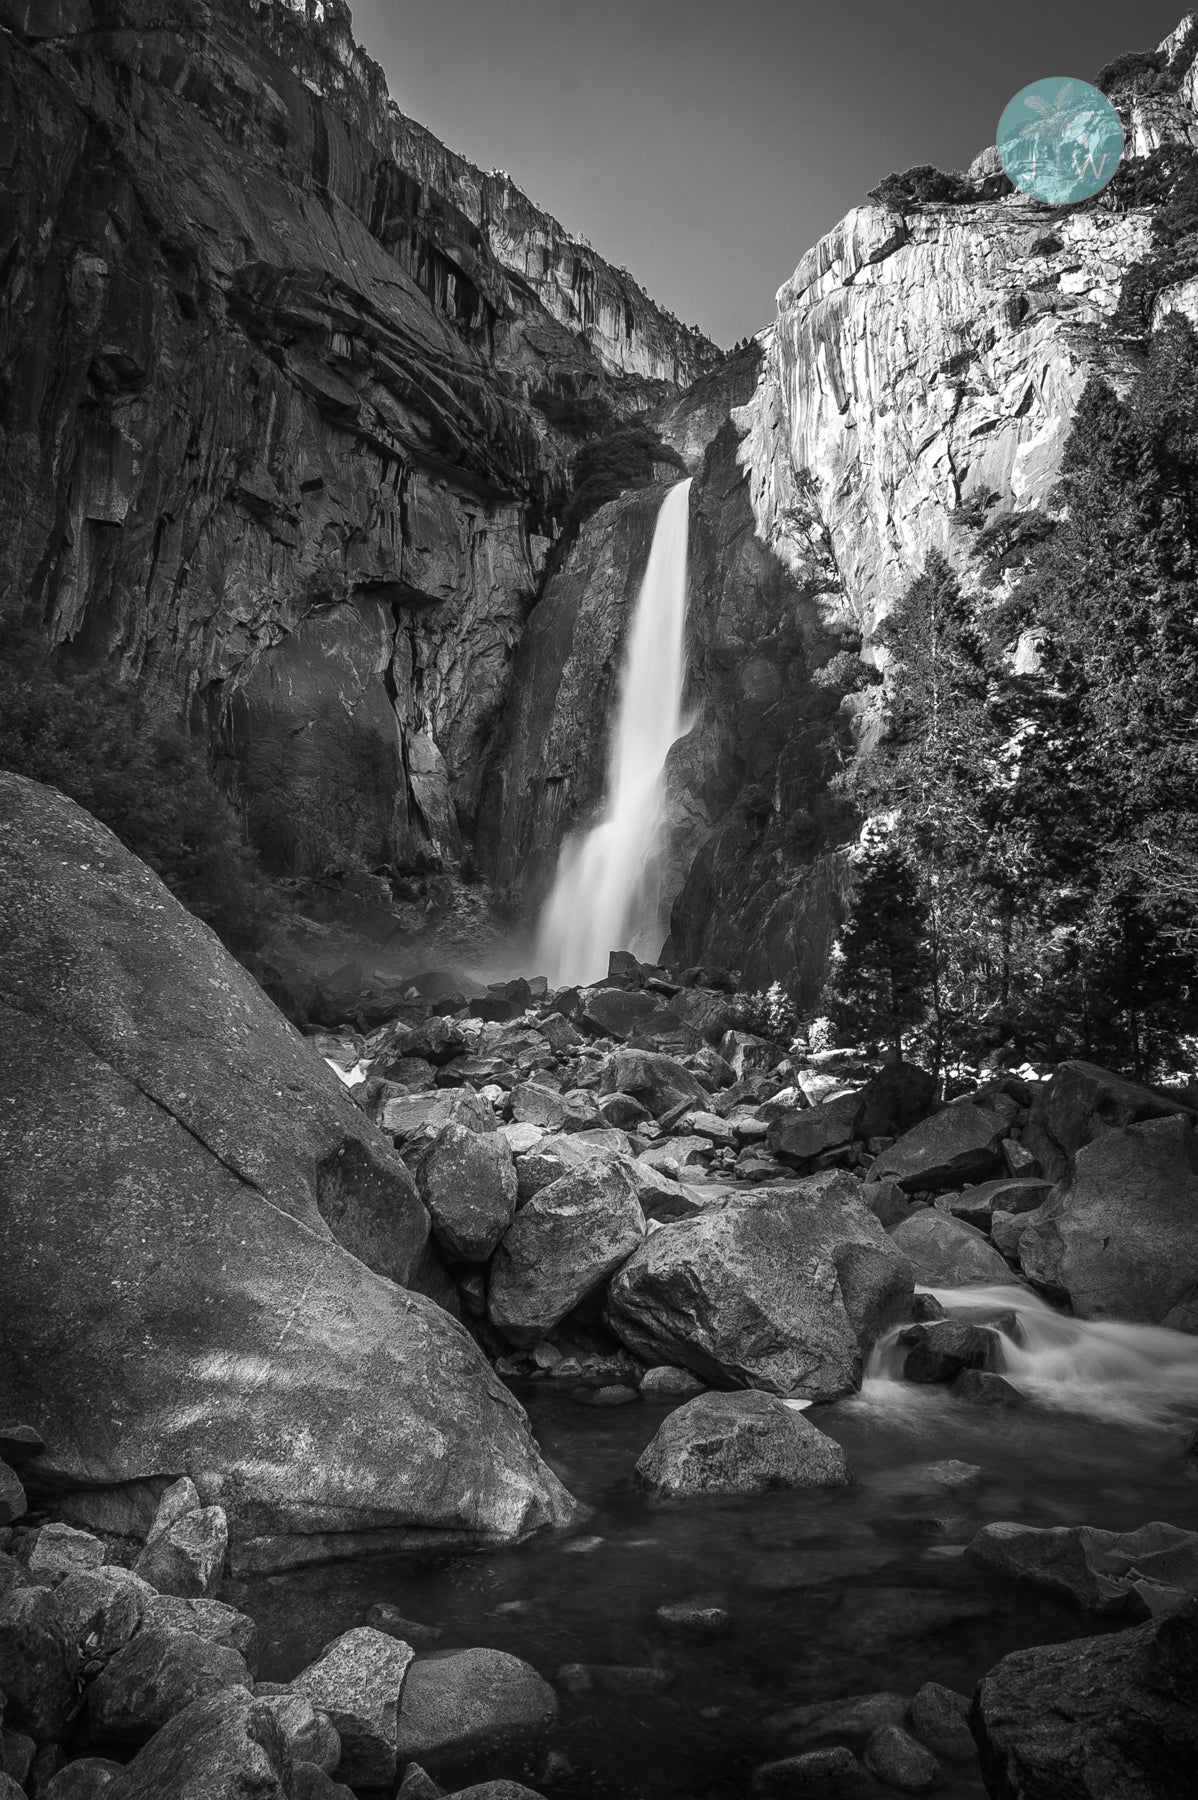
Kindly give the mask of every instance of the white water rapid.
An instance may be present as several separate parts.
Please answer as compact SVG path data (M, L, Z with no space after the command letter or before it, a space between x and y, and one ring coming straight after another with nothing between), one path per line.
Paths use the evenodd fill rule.
M955 1289L928 1289L950 1316L996 1330L996 1369L1012 1385L1042 1404L1113 1423L1132 1425L1167 1425L1194 1411L1198 1393L1198 1338L1168 1328L1114 1321L1084 1321L1062 1315L1024 1287L1012 1285L979 1286ZM882 1404L925 1393L929 1390L900 1380L907 1349L898 1342L901 1325L882 1335L871 1354L862 1391L863 1399Z
M603 814L596 825L563 841L552 889L539 917L536 961L553 986L592 981L606 973L608 950L624 949L650 961L658 955L664 934L660 831L666 755L683 732L682 699L685 670L685 633L690 479L672 486L659 510L646 570L627 635L615 725L609 751Z

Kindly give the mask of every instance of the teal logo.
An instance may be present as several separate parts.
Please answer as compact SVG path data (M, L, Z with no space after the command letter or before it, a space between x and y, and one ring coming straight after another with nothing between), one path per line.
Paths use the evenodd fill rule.
M1057 76L1035 81L1015 95L1002 112L996 143L1003 168L1014 184L1032 198L1057 206L1081 202L1100 192L1114 176L1124 150L1123 128L1116 109L1102 92L1084 81Z

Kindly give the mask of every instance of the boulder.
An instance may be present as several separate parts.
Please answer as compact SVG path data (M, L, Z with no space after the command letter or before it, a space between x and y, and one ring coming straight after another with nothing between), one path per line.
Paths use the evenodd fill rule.
M496 1131L497 1123L492 1107L468 1086L410 1094L389 1099L384 1103L381 1120L382 1129L404 1148L405 1155L414 1159L446 1125L455 1124L476 1132Z
M232 1688L198 1700L167 1722L102 1791L106 1800L234 1800L293 1800L292 1760L272 1710L243 1689Z
M212 1596L220 1583L228 1541L227 1519L222 1506L203 1506L193 1483L185 1476L164 1491L145 1545L135 1565L135 1573L161 1593L185 1597Z
M23 1516L28 1508L24 1487L15 1471L0 1461L0 1526L7 1526Z
M145 1627L111 1658L87 1691L87 1717L92 1740L99 1743L142 1743L196 1700L232 1687L252 1689L252 1677L243 1659L233 1649L213 1643L192 1633Z
M718 1208L656 1230L613 1280L608 1297L608 1321L621 1340L646 1362L686 1366L715 1385L752 1387L779 1394L831 1399L859 1386L864 1356L880 1331L910 1299L911 1272L862 1200L862 1184L847 1174L831 1173L731 1198Z
M40 1792L38 1800L96 1800L115 1778L123 1773L123 1766L113 1760L101 1757L87 1756L68 1763L55 1774ZM0 1800L8 1799L0 1788Z
M322 1205L355 1250L404 1279L424 1249L428 1221L405 1170L320 1056L293 1031L211 935L111 835L57 793L0 776L0 936L17 947L0 972L1 1049L10 1099L0 1166L0 1389L8 1407L53 1446L39 1460L39 1481L57 1489L71 1518L138 1535L149 1527L164 1471L192 1470L203 1502L226 1507L234 1566L314 1559L369 1546L508 1542L573 1517L574 1507L536 1453L524 1418L466 1333L429 1300L404 1290L338 1242ZM385 1225L393 1255L374 1258L370 1232Z
M977 1748L969 1724L971 1701L968 1697L938 1682L926 1682L917 1690L910 1703L911 1722L917 1737L936 1755L952 1761L968 1761L977 1755Z
M645 1220L632 1177L619 1167L601 1164L576 1169L543 1188L520 1210L491 1262L488 1304L490 1320L512 1343L535 1343L628 1258L645 1237Z
M298 1688L288 1688L281 1692L266 1694L256 1691L255 1698L270 1709L274 1716L289 1753L297 1763L305 1762L313 1764L325 1773L330 1773L338 1767L342 1754L340 1736L328 1714L315 1708L308 1694Z
M27 1557L30 1576L38 1582L53 1583L74 1572L98 1568L105 1561L105 1549L102 1541L90 1533L57 1521L40 1528Z
M585 1090L573 1090L562 1092L534 1082L525 1082L513 1088L511 1096L512 1114L514 1122L537 1124L547 1131L558 1133L586 1131L606 1124L594 1096Z
M786 1053L778 1043L749 1032L734 1029L726 1032L720 1039L717 1046L720 1056L732 1068L735 1079L739 1081L755 1073L765 1073L776 1067Z
M356 1627L335 1640L291 1683L294 1688L307 1695L316 1709L328 1715L341 1740L341 1757L335 1772L350 1787L385 1787L392 1784L396 1775L399 1701L414 1654L408 1645L370 1627Z
M891 1228L889 1236L911 1266L918 1284L935 1288L949 1288L981 1283L1012 1283L1013 1276L1005 1260L981 1232L950 1215L926 1209L913 1215Z
M6 959L0 1000L15 1016L3 1033L9 1086L23 1101L8 1123L13 1134L16 1217L46 1201L47 1225L61 1224L59 1196L89 1161L92 1187L117 1175L145 1198L159 1193L181 1212L234 1181L327 1239L331 1235L376 1270L401 1282L411 1276L426 1240L427 1223L408 1174L325 1062L295 1031L207 927L180 906L158 878L97 821L52 788L0 773L0 935L16 949ZM20 1042L34 1027L41 1034L42 1058L25 1062ZM123 1140L112 1138L116 1104L128 1112ZM38 1156L23 1156L19 1146L31 1132ZM29 1418L56 1445L64 1434ZM48 1093L42 1084L47 1061L57 1076ZM179 1141L167 1159L162 1139L172 1131Z
M708 1393L684 1403L669 1415L636 1464L635 1479L653 1495L672 1498L759 1493L780 1488L803 1488L845 1485L850 1479L843 1449L782 1400L765 1392Z
M1198 1332L1198 1134L1187 1118L1172 1116L1101 1131L1095 1140L1077 1151L1072 1171L1038 1210L1026 1216L1018 1242L1019 1261L1030 1282L1055 1297L1068 1299L1075 1316L1085 1319L1114 1318Z
M965 1549L970 1559L1007 1579L1019 1580L1094 1613L1127 1614L1140 1618L1179 1610L1198 1589L1198 1534L1158 1521L1123 1534L1085 1526L1038 1528L999 1520L982 1528Z
M432 1222L434 1237L451 1260L479 1263L487 1261L515 1216L518 1180L510 1146L501 1131L477 1132L456 1124L445 1125L423 1153L416 1167L417 1185Z
M943 1772L934 1755L896 1722L881 1725L870 1737L864 1752L864 1763L881 1781L903 1793L925 1794L930 1792L943 1781Z
M959 1194L951 1193L942 1195L934 1202L938 1210L945 1211L984 1232L989 1231L994 1213L1001 1212L1011 1215L1025 1215L1042 1205L1052 1191L1052 1184L1038 1179L1018 1180L1004 1177L969 1187Z
M891 1691L877 1691L838 1699L821 1701L788 1708L769 1717L770 1728L786 1732L796 1744L814 1743L827 1738L866 1737L885 1723L902 1723L907 1716L908 1702L904 1695Z
M55 1593L45 1587L13 1588L0 1599L0 1692L5 1696L4 1721L7 1728L25 1733L41 1744L59 1740L80 1704L77 1681L81 1659L70 1629L59 1610Z
M939 1192L984 1180L1003 1171L1001 1144L1008 1131L1005 1119L991 1108L964 1100L952 1103L903 1134L872 1163L868 1180L891 1179L907 1192Z
M735 1010L727 995L716 990L702 987L680 989L668 1002L669 1009L711 1046L717 1046L727 1033L734 1028Z
M257 1670L259 1650L257 1626L251 1618L230 1606L212 1598L181 1597L150 1592L144 1596L144 1621L147 1626L168 1630L190 1632L215 1644L234 1649L243 1659L253 1675Z
M861 1106L860 1095L851 1093L810 1106L794 1109L770 1123L766 1140L769 1150L782 1162L791 1168L808 1171L831 1152L845 1149L853 1142Z
M769 1762L758 1767L753 1774L753 1792L766 1800L872 1800L879 1792L876 1781L846 1746L811 1751Z
M80 1571L66 1578L54 1592L58 1611L88 1670L93 1674L125 1645L142 1626L147 1600L154 1597L153 1590L124 1568L106 1566L99 1569Z
M1021 1133L1023 1145L1038 1159L1041 1174L1053 1182L1065 1176L1077 1152L1107 1130L1121 1130L1146 1121L1174 1116L1198 1123L1198 1113L1176 1098L1165 1096L1093 1064L1075 1059L1057 1066L1051 1081L1041 1085L1035 1093L1028 1122Z
M621 1093L636 1098L656 1119L682 1105L704 1105L705 1091L694 1074L681 1063L669 1057L642 1050L622 1050L611 1053L599 1067L598 1095Z
M1116 1796L1147 1800L1190 1794L1198 1755L1198 1602L1169 1617L1116 1634L1021 1650L1004 1657L979 1683L970 1718L988 1791L1015 1800L1115 1800Z
M670 1401L695 1394L703 1391L703 1383L689 1370L669 1365L660 1365L646 1370L641 1379L640 1390L643 1395Z
M912 1327L903 1333L899 1341L909 1346L903 1368L904 1378L909 1381L928 1384L950 1381L963 1369L986 1369L993 1368L997 1346L995 1333L958 1320L945 1320Z
M555 1692L530 1665L504 1652L484 1647L438 1653L418 1659L408 1671L399 1708L398 1752L401 1762L414 1760L434 1771L481 1754L526 1746L541 1736L556 1720L558 1704Z
M1008 1409L1021 1408L1027 1404L1025 1395L1004 1377L994 1372L967 1368L961 1370L950 1383L950 1390L954 1398L972 1405Z

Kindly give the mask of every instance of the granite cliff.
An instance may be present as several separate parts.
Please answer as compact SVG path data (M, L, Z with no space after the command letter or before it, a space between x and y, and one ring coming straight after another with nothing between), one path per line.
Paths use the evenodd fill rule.
M483 749L505 690L508 666L563 506L577 431L549 419L586 396L616 418L639 412L713 364L719 353L537 208L502 175L482 175L397 111L377 67L355 46L344 0L2 0L0 19L6 301L0 348L4 611L33 621L80 662L117 671L209 738L271 869L304 874L331 860L409 867L458 857L472 828Z

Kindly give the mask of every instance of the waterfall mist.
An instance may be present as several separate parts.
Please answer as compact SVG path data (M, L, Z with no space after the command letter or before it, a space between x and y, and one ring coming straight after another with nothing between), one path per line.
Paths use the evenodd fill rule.
M538 922L537 963L553 985L591 982L606 972L608 951L622 948L650 961L657 956L665 931L661 833L665 762L672 744L683 734L682 699L685 671L685 633L690 479L671 487L657 517L649 558L627 636L621 672L618 707L609 751L602 816L596 825L563 841L553 885Z

